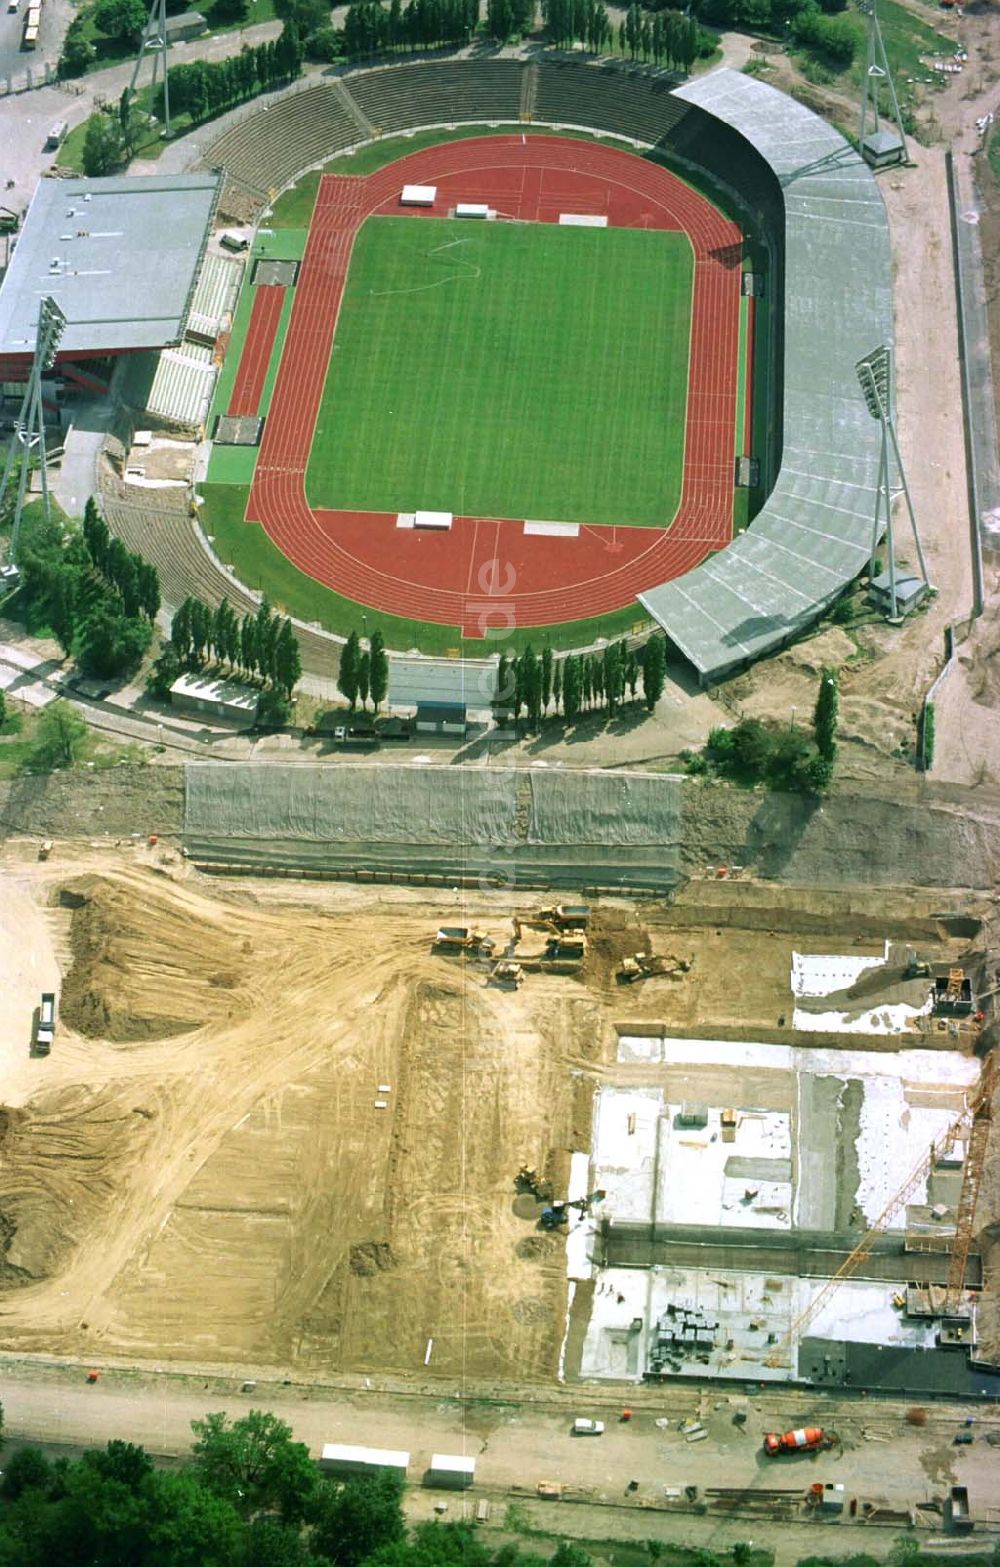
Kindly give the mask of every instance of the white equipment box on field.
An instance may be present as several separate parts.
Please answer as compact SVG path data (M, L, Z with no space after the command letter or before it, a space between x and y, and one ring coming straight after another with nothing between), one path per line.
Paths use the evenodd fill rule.
M433 205L437 195L437 187L432 185L405 184L402 190L400 201L401 205L429 207Z

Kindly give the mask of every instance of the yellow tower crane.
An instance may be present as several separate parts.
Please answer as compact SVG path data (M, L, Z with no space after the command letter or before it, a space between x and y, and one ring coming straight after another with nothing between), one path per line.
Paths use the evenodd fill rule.
M1000 1051L994 1050L983 1057L979 1080L968 1097L963 1114L952 1123L940 1144L932 1144L839 1268L809 1302L764 1361L770 1368L782 1365L811 1322L844 1281L852 1277L870 1255L878 1237L889 1227L890 1222L930 1173L938 1161L949 1154L960 1139L967 1139L961 1192L956 1219L943 1314L954 1315L960 1311L968 1257L974 1233L975 1218L992 1115L992 1104L1000 1078Z

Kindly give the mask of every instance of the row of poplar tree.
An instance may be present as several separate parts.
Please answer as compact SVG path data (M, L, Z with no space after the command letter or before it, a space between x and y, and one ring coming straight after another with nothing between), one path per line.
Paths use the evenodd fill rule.
M383 634L377 627L372 633L367 650L363 648L357 632L351 631L341 654L337 682L338 688L353 712L359 700L364 710L370 697L376 712L386 699L389 681L389 667Z
M163 698L184 669L199 669L209 661L228 666L243 676L258 676L289 703L302 671L299 646L290 621L275 613L265 598L254 615L247 614L241 620L225 598L214 610L195 597L189 595L175 613L171 623L171 636L155 664L149 687Z
M634 647L624 641L610 642L602 651L556 657L547 645L538 656L529 644L517 658L500 657L494 708L499 718L508 715L516 722L524 710L531 725L536 728L552 707L571 726L585 711L603 710L613 717L628 692L634 702L641 684L644 703L650 713L663 692L666 669L666 643L661 635L653 635L642 646Z

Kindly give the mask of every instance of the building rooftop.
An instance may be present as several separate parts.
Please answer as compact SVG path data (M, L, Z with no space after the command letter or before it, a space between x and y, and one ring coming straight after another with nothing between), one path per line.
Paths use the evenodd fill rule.
M727 547L682 577L642 592L640 601L704 678L714 678L783 644L806 627L865 568L870 554L879 458L878 426L869 416L857 382L855 362L880 345L892 346L893 322L889 229L882 194L869 168L834 127L778 89L730 68L721 68L694 79L674 94L738 132L758 153L780 186L785 218L784 263L783 445L781 466L768 499L748 529Z
M489 710L496 687L496 662L492 660L437 659L392 657L390 661L389 700L393 707L444 707L452 709L452 715L464 709Z
M260 692L255 688L232 678L213 677L192 673L181 674L170 688L172 696L221 704L241 712L255 713Z
M37 186L0 292L0 355L30 356L34 348L40 297L51 294L68 319L59 350L62 355L162 347L178 342L183 332L220 188L221 175L203 173L192 175L41 180Z

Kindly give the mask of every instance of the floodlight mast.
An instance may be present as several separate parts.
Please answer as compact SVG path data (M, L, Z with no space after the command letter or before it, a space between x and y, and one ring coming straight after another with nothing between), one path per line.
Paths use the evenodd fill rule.
M883 501L885 508L889 571L890 619L898 619L895 554L893 533L890 452L894 459L912 530L921 576L926 587L930 585L910 493L895 432L892 405L892 350L883 344L857 363L856 372L869 413L880 425L880 444L876 498L870 557L870 576L874 577Z
M867 21L866 60L860 118L859 144L863 152L867 133L869 111L873 118L873 132L877 134L880 128L879 94L881 85L885 84L888 90L891 107L891 117L895 124L902 144L903 162L908 164L910 159L899 103L881 32L877 9L877 0L859 0L859 8Z
M10 545L11 560L16 562L16 553L28 483L31 452L36 449L39 456L43 510L47 523L51 516L45 441L45 420L41 388L42 374L53 367L66 323L65 314L51 296L43 296L40 302L34 354L24 395L9 445L0 487L0 506L4 501L19 451L21 456Z
M168 46L166 19L166 0L151 0L148 16L140 42L136 60L127 92L128 100L133 97L143 61L147 53L153 52L153 72L150 86L155 89L159 67L162 62L164 105L164 137L169 139L171 135L167 52Z

